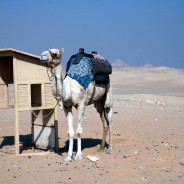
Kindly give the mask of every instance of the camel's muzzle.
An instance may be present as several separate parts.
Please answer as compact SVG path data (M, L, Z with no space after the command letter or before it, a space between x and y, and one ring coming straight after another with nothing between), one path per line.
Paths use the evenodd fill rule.
M44 63L47 63L48 62L48 58L44 55L43 54L40 58L40 61Z

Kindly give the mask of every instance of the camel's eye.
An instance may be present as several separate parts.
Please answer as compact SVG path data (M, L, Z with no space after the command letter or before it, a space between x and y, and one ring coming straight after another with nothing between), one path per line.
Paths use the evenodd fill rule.
M57 54L52 54L52 56L55 60L57 58Z

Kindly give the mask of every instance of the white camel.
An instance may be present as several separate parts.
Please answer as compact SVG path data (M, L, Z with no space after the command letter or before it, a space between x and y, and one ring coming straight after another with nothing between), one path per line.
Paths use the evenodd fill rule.
M81 137L83 130L82 128L84 116L84 112L87 105L94 104L95 107L100 115L103 125L103 135L102 142L100 146L100 150L105 150L106 138L108 131L109 133L109 142L108 146L107 153L112 153L112 89L110 84L104 85L106 84L100 84L102 85L97 84L93 81L91 82L86 90L75 80L66 75L63 81L62 74L62 54L64 51L64 49L50 49L50 50L42 52L40 60L46 63L48 67L50 67L52 75L51 80L52 89L54 97L58 100L62 100L64 112L65 112L68 123L68 127L69 145L68 155L64 160L72 160L73 148L74 129L73 124L73 119L72 108L73 106L77 109L78 113L78 119L76 132L77 138L77 152L74 160L79 160L83 158L83 154L81 148Z

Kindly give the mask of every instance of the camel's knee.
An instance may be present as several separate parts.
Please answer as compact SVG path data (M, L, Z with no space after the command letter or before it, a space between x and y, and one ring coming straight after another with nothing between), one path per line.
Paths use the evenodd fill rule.
M68 134L69 138L73 138L74 136L74 131L68 131Z
M81 126L80 128L78 127L76 131L77 136L80 137L81 137L82 131L83 133Z
M104 106L105 104L105 108L111 108L113 105L112 101L108 99L106 99Z
M104 126L104 131L106 134L109 129L109 127L106 123L106 126Z
M111 108L106 106L105 106L104 110L105 108L105 116L107 116L110 112Z
M105 107L105 111L106 117L110 124L111 121L112 123L112 107Z

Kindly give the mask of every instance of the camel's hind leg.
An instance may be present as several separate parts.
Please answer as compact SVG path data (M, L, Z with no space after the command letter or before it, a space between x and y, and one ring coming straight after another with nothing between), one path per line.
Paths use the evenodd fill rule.
M105 149L106 139L107 133L109 128L106 121L105 117L105 113L104 110L100 112L100 116L103 124L103 133L102 142L100 146L100 150L104 150Z
M107 125L109 129L109 144L107 153L112 153L112 127L113 125L112 120L112 116L113 112L112 111L113 104L112 89L112 85L111 87L110 83L108 84L106 89L107 89L106 97L104 106L105 112L105 117L107 124Z
M104 104L103 111L101 114L101 118L103 123L103 138L102 143L100 148L103 149L105 146L105 140L108 132L109 134L109 143L107 153L112 153L112 108L113 104L112 99L112 88L110 84L109 83L106 87L107 91L105 100Z
M106 141L107 134L109 133L109 143L107 153L111 153L112 151L112 107L104 109L101 105L97 104L95 104L95 106L97 110L100 114L101 119L103 124L103 133L102 142L100 146L100 151L105 149Z
M109 144L108 148L107 153L112 153L112 107L108 108L106 108L105 111L105 115L106 123L108 128L107 132L108 131L109 129ZM106 135L107 133L106 131Z

